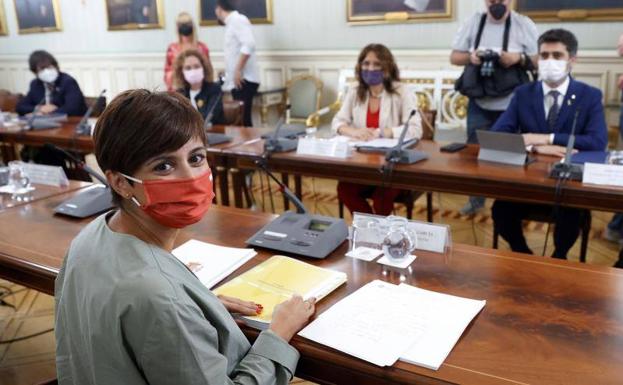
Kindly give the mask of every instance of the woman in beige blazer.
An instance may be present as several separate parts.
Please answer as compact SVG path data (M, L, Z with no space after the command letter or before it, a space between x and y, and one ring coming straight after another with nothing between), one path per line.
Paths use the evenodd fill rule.
M340 110L333 119L332 128L337 134L350 137L356 140L366 141L380 137L391 138L398 137L412 110L416 109L416 95L408 91L400 82L399 71L392 54L388 48L380 44L370 44L361 51L355 70L358 83L350 87L344 99ZM401 190L342 182L338 184L338 197L352 212L374 213L380 215L388 215L392 212L394 199L400 194ZM422 134L421 119L418 112L409 122L405 139L420 138ZM368 204L367 198L373 198L373 208Z

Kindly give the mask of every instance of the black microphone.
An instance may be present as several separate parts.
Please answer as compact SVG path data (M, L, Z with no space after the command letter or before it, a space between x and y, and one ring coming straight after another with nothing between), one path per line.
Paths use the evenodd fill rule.
M285 115L279 119L277 123L276 128L271 137L266 138L264 145L265 151L263 157L265 157L273 153L280 152L286 152L290 151L295 150L298 144L298 139L279 138L279 133L283 126L285 122ZM285 109L285 113L290 109L291 105L287 104Z
M75 129L75 132L80 135L91 135L91 127L87 122L95 108L101 108L98 106L103 106L105 102L105 95L106 89L103 89L100 94L96 100L87 110Z
M572 124L572 128L566 148L564 160L561 162L554 164L550 173L550 177L560 179L582 180L583 170L583 166L579 164L572 164L571 159L573 152L575 141L575 134L580 111L577 107L574 112L574 118ZM575 104L576 96L574 93L567 102L569 107L571 107Z
M69 152L54 145L49 143L45 143L43 147L55 152L60 153L74 162L75 162L78 167L86 172L91 176L95 178L105 186L108 188L109 186L105 178L98 173L90 167L83 161L74 155Z
M408 119L406 120L396 146L389 150L387 152L385 157L387 161L391 163L412 164L422 160L427 159L428 155L420 151L412 150L408 150L403 148L404 143L404 139L406 135L410 121L416 113L416 111L414 108L409 115Z
M255 161L256 165L264 171L272 180L276 182L280 190L297 209L297 213L302 214L307 214L307 210L304 205L292 191L284 184L273 175L269 170L266 164L266 158L264 155L262 158Z
M210 108L209 108L204 121L204 129L207 130L212 126L212 122L213 115L217 105L219 104L222 98L223 92L222 88L224 81L223 77L219 76L217 83L219 86L219 91L215 100Z

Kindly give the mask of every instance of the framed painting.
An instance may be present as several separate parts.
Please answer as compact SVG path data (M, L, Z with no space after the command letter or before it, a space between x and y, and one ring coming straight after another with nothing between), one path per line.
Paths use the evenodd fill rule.
M58 0L14 0L15 10L18 28L18 33L22 34L48 32L61 31L62 28L61 23L60 9Z
M108 24L108 30L126 30L149 29L164 28L164 20L162 0L105 0Z
M232 0L232 3L240 13L248 17L253 24L272 24L273 18L272 0ZM216 0L199 0L199 5L200 25L206 26L217 25L218 23L214 10L216 6Z
M444 20L451 20L453 17L453 0L347 0L347 20L349 24L371 24L394 23L417 21Z
M537 21L559 22L563 21L623 21L623 2L620 0L550 0L546 1L538 0L516 0L514 6L515 10Z
M8 28L6 18L4 5L4 1L0 0L0 36L4 36L8 35Z

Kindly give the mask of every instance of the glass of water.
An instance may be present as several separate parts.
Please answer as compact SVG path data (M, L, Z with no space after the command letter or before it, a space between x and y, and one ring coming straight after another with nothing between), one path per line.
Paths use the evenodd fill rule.
M30 180L23 169L22 162L18 161L10 161L9 164L9 179L8 183L12 188L12 199L21 201L22 200L28 200L28 196L30 191Z
M408 257L412 251L416 248L417 239L415 233L408 228L408 221L406 218L395 216L389 216L387 219L387 232L383 241L383 250L385 255L390 259L397 262L401 261Z

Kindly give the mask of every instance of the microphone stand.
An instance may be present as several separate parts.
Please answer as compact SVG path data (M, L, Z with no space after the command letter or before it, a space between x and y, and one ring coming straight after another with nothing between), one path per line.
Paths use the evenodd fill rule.
M421 151L404 149L403 147L404 143L404 139L406 135L410 121L416 113L415 109L411 111L411 112L403 127L402 131L397 144L395 147L387 151L385 158L387 162L394 164L398 163L401 164L412 164L427 158L427 155Z
M295 150L298 144L298 139L279 138L279 132L284 124L285 122L285 117L282 116L278 122L275 130L272 136L266 139L264 145L265 153L272 153L287 152ZM290 104L286 106L286 111L290 108Z
M106 89L103 89L100 94L96 100L88 109L76 127L75 131L77 135L91 135L91 126L87 123L94 109L103 103L105 97L104 96Z

